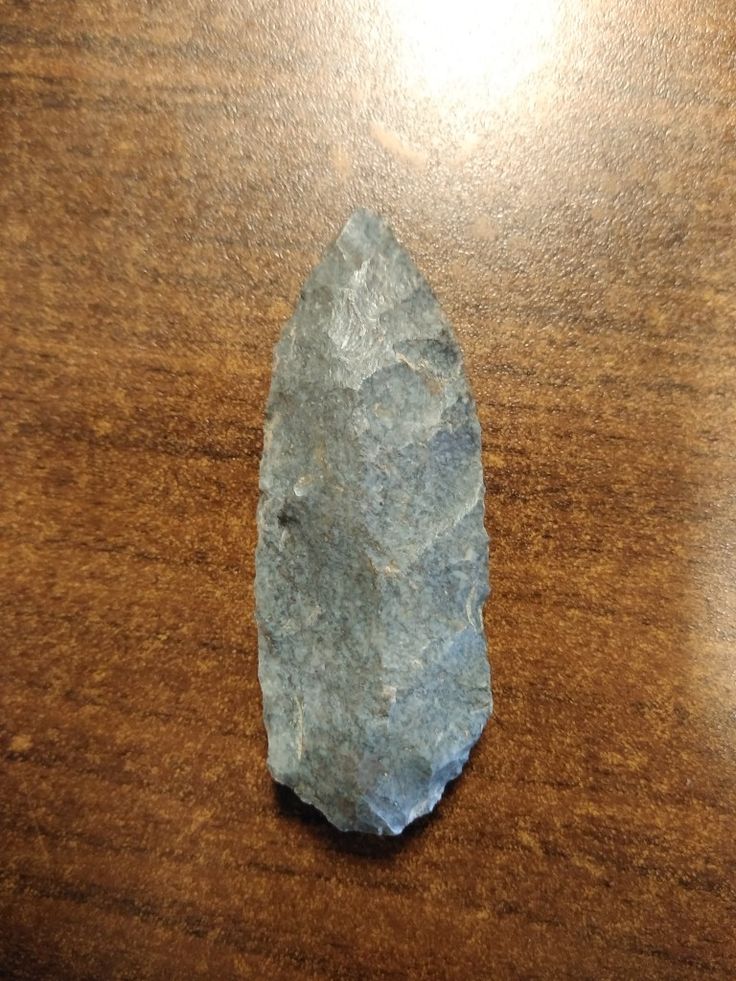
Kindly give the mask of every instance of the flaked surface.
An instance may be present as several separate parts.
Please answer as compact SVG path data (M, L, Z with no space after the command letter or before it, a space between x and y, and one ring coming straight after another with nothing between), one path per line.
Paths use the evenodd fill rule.
M426 282L385 224L372 213L356 211L307 281L296 311L277 344L267 415L258 516L259 538L256 560L256 600L259 629L259 666L272 776L318 808L339 828L393 835L435 806L447 782L460 772L491 711L490 681L481 611L488 594L488 544L483 522L483 487L479 426L456 339Z

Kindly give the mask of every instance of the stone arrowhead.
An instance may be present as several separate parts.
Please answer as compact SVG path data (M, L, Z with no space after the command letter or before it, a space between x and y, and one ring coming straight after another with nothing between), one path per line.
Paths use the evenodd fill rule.
M358 210L308 278L297 307L276 348L261 467L255 590L259 633L259 670L272 776L319 809L340 829L393 835L435 806L447 783L460 772L491 711L490 679L481 611L488 594L488 542L483 522L484 496L479 423L456 338L428 285L382 219Z

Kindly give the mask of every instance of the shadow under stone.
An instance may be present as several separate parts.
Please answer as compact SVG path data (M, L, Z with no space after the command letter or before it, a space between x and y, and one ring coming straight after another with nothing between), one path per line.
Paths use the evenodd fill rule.
M298 820L309 832L317 837L330 848L348 854L378 859L397 856L420 836L427 832L430 826L442 820L441 812L446 802L454 794L458 778L447 785L442 799L433 811L416 819L398 835L379 835L350 831L341 831L331 824L319 809L302 801L292 789L273 781L273 791L277 810L282 817Z

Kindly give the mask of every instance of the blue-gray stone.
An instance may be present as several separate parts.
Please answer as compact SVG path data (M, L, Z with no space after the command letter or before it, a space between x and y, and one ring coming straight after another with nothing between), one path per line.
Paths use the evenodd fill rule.
M308 278L296 310L277 343L266 421L260 484L255 588L259 637L259 670L268 740L268 764L274 778L317 807L340 829L393 835L435 806L448 782L460 772L491 711L490 678L481 612L488 593L488 541L483 522L484 500L480 429L456 337L426 282L382 219L358 210Z

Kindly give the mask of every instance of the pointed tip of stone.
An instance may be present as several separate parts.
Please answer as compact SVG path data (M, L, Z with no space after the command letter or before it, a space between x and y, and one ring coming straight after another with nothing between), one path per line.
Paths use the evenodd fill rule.
M376 251L386 247L398 247L398 243L388 223L376 213L364 208L359 208L352 213L344 225L337 238L335 243L338 247L361 261L367 258Z
M391 232L387 224L383 218L376 213L366 208L361 207L352 212L347 220L340 234L339 238L351 230L359 227L364 231L371 231L375 233L382 233Z

